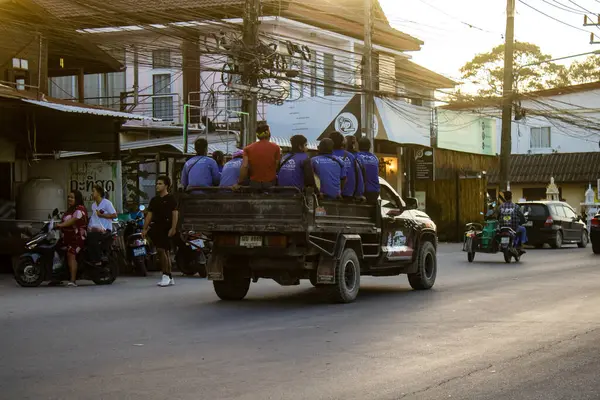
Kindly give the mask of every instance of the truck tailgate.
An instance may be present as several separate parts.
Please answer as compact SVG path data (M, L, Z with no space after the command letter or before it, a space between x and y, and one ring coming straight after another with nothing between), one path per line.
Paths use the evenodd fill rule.
M179 200L181 227L183 231L244 232L306 232L306 208L304 196L299 193L268 193L270 194L213 192L204 194L183 194Z

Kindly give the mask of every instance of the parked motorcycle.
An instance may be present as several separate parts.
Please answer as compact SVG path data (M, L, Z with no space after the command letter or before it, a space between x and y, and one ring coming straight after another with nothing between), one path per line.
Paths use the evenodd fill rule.
M50 219L35 236L30 239L25 245L24 253L18 259L14 268L14 276L17 283L24 287L36 287L45 281L64 281L70 279L70 274L66 259L66 248L61 245L60 232L54 228L59 212L55 209ZM91 263L85 247L77 256L78 267L77 278L91 280L98 285L108 285L113 283L118 275L118 264L109 262L109 254L104 253L100 264ZM107 244L102 247L108 249L114 239L113 235L106 237Z
M177 248L175 255L175 262L178 269L185 275L192 276L198 273L203 278L207 277L206 269L206 265L212 249L212 242L205 234L189 231L177 237L175 241Z
M133 267L134 272L141 276L147 276L148 267L153 256L149 242L143 237L142 232L144 224L144 217L143 212L146 206L140 205L138 213L132 213L132 217L126 224L124 235L126 239L126 259L129 265Z

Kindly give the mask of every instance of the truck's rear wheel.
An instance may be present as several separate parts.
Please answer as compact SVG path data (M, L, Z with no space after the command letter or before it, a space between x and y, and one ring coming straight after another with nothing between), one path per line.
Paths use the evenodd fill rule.
M427 290L432 288L435 282L437 274L437 259L435 247L431 242L423 242L418 254L416 262L417 264L417 272L412 274L408 274L408 279L412 288L416 290Z
M336 283L333 285L328 285L323 287L330 291L330 295L333 301L339 303L349 303L354 301L358 294L360 287L360 263L354 249L349 248L344 250L342 256L336 269Z
M250 284L250 278L235 276L229 276L229 278L225 272L225 279L222 281L213 281L213 284L215 292L220 299L227 301L239 301L245 298L249 290Z

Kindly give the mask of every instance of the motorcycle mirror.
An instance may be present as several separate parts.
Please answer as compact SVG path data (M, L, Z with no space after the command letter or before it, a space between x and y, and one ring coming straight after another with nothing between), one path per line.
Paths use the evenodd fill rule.
M52 217L55 217L59 215L59 210L56 208L55 208L52 213Z
M143 205L140 205L139 207L139 211L143 211L147 208Z

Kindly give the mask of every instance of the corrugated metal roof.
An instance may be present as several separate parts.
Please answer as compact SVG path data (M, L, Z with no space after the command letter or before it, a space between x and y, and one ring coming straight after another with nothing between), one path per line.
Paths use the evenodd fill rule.
M150 117L134 114L121 112L107 109L87 107L78 106L55 103L46 101L42 101L26 99L22 99L22 101L39 106L48 108L63 112L73 113L88 114L92 115L126 119L147 120L157 120Z
M271 137L271 142L275 143L281 147L285 147L290 148L292 147L289 138L279 137ZM308 144L308 149L311 150L317 150L318 144L318 142L313 142L309 141Z
M584 153L566 153L514 155L511 156L510 183L549 183L552 176L557 183L581 183L596 182L600 177L600 152L588 152ZM498 171L492 171L489 177L490 183L498 183Z

